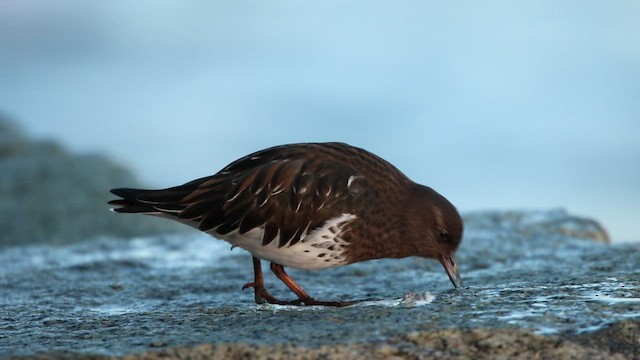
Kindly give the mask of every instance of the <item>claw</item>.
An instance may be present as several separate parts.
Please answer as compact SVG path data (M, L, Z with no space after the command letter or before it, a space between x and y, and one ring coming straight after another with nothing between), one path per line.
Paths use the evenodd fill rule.
M250 283L247 283L242 286L242 290L246 290L246 289L254 287L253 288L257 287L255 286L257 285L253 282L248 282Z

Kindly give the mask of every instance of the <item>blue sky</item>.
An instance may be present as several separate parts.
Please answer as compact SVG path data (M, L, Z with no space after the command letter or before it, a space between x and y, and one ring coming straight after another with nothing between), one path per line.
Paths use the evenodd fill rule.
M571 213L600 219L616 241L640 240L637 227L640 217L640 23L640 3L633 1L438 2L420 1L227 2L205 1L33 1L7 0L0 2L0 111L24 126L34 136L60 139L73 151L104 152L137 171L141 178L154 186L169 186L210 174L241 155L276 144L312 141L343 141L369 149L392 162L416 181L430 186L449 198L461 210L567 208Z

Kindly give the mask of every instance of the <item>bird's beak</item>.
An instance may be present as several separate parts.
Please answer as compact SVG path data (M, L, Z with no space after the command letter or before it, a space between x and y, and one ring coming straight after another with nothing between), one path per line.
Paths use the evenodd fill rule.
M453 256L441 255L439 260L445 269L451 281L456 288L464 286L457 266L454 260Z

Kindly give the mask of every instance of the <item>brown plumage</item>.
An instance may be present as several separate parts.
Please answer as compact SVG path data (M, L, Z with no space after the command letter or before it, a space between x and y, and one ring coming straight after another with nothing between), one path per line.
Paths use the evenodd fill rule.
M371 259L416 256L438 259L443 265L455 287L463 284L452 256L461 242L463 227L461 218L453 205L432 189L413 182L390 163L365 150L340 143L305 143L277 146L256 152L233 162L214 175L192 181L180 186L159 190L113 189L112 193L122 198L110 202L119 213L141 213L174 219L248 250L254 257L254 282L244 285L255 289L256 302L284 304L328 305L343 306L354 302L327 302L314 300L284 272L283 266L305 269L316 269L338 266ZM264 287L259 259L271 260L271 269L300 299L288 302L274 299Z

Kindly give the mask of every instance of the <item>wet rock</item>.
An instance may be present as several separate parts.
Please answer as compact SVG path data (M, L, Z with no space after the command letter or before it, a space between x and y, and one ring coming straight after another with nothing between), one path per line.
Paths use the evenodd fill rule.
M467 288L455 290L437 261L415 258L373 261L318 272L290 271L291 275L316 298L331 300L374 299L351 307L337 308L256 305L251 294L239 288L252 278L250 255L237 249L230 252L227 244L198 233L140 238L129 241L104 238L61 247L41 246L14 247L0 251L0 290L0 356L31 356L40 353L41 358L85 358L102 355L136 358L204 358L208 356L224 358L431 358L604 358L637 357L638 319L640 312L640 279L637 275L637 256L640 244L605 244L573 239L556 243L551 247L529 247L511 251L502 262L503 253L495 250L495 238L511 239L509 230L500 229L491 234L470 231L467 239L475 251L462 251L458 259ZM271 275L266 273L267 286L274 295L285 299L293 295ZM476 267L478 253L487 257L487 267Z
M564 209L555 210L521 211L484 211L467 213L463 215L465 228L486 229L493 231L497 229L508 229L527 239L538 238L543 235L554 240L565 241L569 238L588 240L598 242L609 243L610 239L606 229L598 222L592 219L571 215Z
M107 192L111 188L125 185L136 186L141 185L131 172L100 155L70 153L56 142L30 139L14 124L5 119L0 119L0 246L35 243L69 243L107 235L125 237L181 231L182 227L159 219L117 216L110 214L106 202L113 197Z

